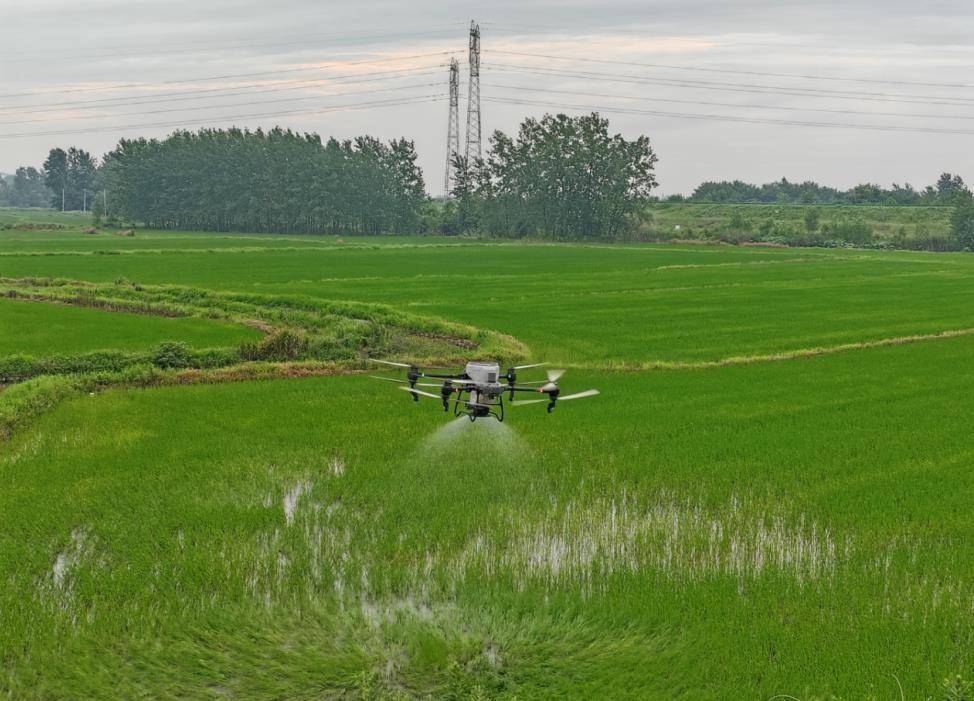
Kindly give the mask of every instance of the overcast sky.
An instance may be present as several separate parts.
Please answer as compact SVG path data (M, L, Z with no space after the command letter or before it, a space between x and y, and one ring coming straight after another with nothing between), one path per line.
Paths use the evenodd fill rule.
M810 179L845 188L860 182L929 184L945 169L974 180L974 8L970 0L913 1L857 0L814 2L737 0L490 2L299 0L254 3L229 0L0 0L0 172L11 172L19 165L40 165L50 147L77 145L101 156L123 136L163 136L177 127L282 125L344 138L363 133L415 140L430 193L442 192L446 142L446 65L452 53L461 59L461 131L465 122L467 26L474 17L482 27L482 107L485 136L495 129L512 132L524 116L598 109L626 136L649 135L657 152L660 193L689 192L704 179L739 179L755 182Z

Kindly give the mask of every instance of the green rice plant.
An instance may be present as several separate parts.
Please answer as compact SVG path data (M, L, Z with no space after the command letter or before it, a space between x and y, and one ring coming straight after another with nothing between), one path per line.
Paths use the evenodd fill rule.
M364 240L353 245L318 239L145 234L100 244L79 232L0 232L0 304L85 313L62 321L60 336L104 318L105 340L136 311L140 320L245 326L251 337L202 344L191 332L155 337L141 326L134 345L57 347L55 334L1 353L0 369L18 383L0 389L0 661L0 695L18 699L215 698L689 698L967 698L974 592L969 363L974 347L970 303L973 257L961 254L693 245L571 245L477 241ZM452 420L436 402L418 405L389 386L357 375L378 354L410 360L531 357L569 367L563 388L599 387L597 399L560 404L553 414L513 407L504 424ZM804 207L741 209L741 216L805 234ZM869 226L939 228L932 212L862 213ZM727 220L719 207L692 215L695 233L716 232ZM259 336L280 361L242 358ZM654 210L654 228L669 229L678 208ZM849 212L822 207L822 226Z

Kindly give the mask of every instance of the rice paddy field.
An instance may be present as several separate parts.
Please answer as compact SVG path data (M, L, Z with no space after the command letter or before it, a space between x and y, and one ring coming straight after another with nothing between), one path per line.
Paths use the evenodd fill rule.
M339 354L318 374L294 363L261 364L264 379L252 379L247 361L221 374L142 382L148 371L128 366L122 379L72 386L31 410L0 445L0 696L13 699L858 699L970 699L974 674L974 441L970 429L974 376L974 256L967 254L663 245L584 246L409 237L348 238L143 232L128 238L69 229L0 231L0 356L82 356L96 350L141 350L172 340L200 350L254 344L266 324L351 324L368 309L374 323L426 324L422 343L370 332L352 357ZM510 408L505 423L459 420L367 376L365 355L441 356L462 331L457 359L488 352L565 367L564 392L598 387L601 396L556 407ZM59 379L42 376L0 389L0 406L23 407L26 392ZM181 316L159 316L162 294L185 305ZM306 316L328 304L353 319ZM224 315L195 312L217 298ZM263 308L279 311L246 325Z
M774 232L790 241L796 234L806 231L805 217L812 211L823 228L850 221L860 223L870 234L874 245L888 245L896 248L920 250L948 250L951 237L951 207L924 205L858 205L750 204L662 202L650 205L646 211L650 229L660 238L694 238L713 239L728 235L745 238L762 230L769 234Z

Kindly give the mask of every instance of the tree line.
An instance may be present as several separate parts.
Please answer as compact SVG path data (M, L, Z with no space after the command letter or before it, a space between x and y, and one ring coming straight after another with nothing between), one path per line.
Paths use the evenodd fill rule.
M525 119L513 136L497 130L490 138L484 157L470 162L456 154L452 160L454 186L448 198L434 201L426 193L413 142L403 139L384 142L368 135L340 141L279 128L267 131L230 128L176 132L163 139L124 139L99 161L78 147L52 149L42 168L24 167L0 179L0 204L27 207L48 206L58 209L91 209L96 218L163 229L356 234L406 233L475 234L509 237L543 237L566 240L641 238L657 236L648 204L654 201L656 156L646 135L630 139L610 132L608 120L594 113L575 117L559 114ZM793 183L785 179L760 186L734 181L704 182L687 198L678 195L667 199L714 203L870 204L921 204L954 205L954 238L974 248L974 212L969 189L960 176L945 172L935 184L918 191L909 184L885 188L867 183L844 191L810 182Z
M30 166L17 168L13 176L0 177L0 205L32 208L50 208L73 211L90 209L97 192L103 188L97 161L90 153L82 149L72 147L67 150L59 148L51 149L41 169Z
M6 206L32 208L51 207L51 192L46 185L43 173L34 167L18 167L13 175L0 175L0 206Z
M124 139L99 163L78 147L52 149L41 171L31 168L17 170L17 197L0 201L6 204L92 210L96 218L132 222L159 229L362 234L398 233L483 234L512 237L541 236L563 239L616 237L629 227L656 183L653 171L657 159L645 135L630 141L609 133L608 120L594 114L583 116L550 115L524 121L514 138L498 131L491 137L485 158L469 163L457 155L453 160L456 186L446 202L435 202L428 197L413 142L403 139L382 142L369 136L340 141L278 128L270 130L212 129L176 132L164 139Z
M961 176L944 172L934 184L918 190L908 183L904 185L894 184L889 189L873 184L861 184L844 191L821 185L812 181L795 183L783 178L779 181L760 185L751 184L741 181L707 181L698 186L688 198L677 196L670 199L704 203L840 204L905 205L952 205L956 195L969 192Z
M441 228L445 233L477 233L517 237L529 236L567 239L616 238L629 229L655 186L654 167L657 159L645 135L629 141L619 134L610 135L608 119L594 113L585 116L545 115L541 120L530 118L522 123L515 138L496 130L492 136L485 159L470 162L458 155L453 158L454 188L443 212Z
M104 158L103 174L111 216L138 221L152 228L234 231L379 234L414 232L427 197L413 142L401 138L385 143L366 135L344 142L278 128L270 130L208 129L197 132L179 131L162 140L150 139L123 140Z

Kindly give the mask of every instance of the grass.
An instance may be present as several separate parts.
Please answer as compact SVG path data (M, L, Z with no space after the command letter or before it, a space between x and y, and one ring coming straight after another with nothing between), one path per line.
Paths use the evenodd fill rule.
M48 303L0 299L0 356L22 354L38 357L61 354L74 354L100 350L145 350L164 341L181 340L196 348L232 345L261 338L260 331L245 326L198 318L173 318L125 313L115 313Z
M18 226L26 224L33 225L53 224L68 227L82 228L89 225L91 221L91 215L79 212L63 212L47 209L1 207L0 212L0 226L7 225Z
M79 232L41 244L0 237L0 277L50 276L110 283L117 278L239 294L268 309L292 299L392 304L412 314L511 333L537 357L570 364L565 391L599 387L601 397L560 405L550 417L539 407L511 408L506 424L453 422L432 403L416 405L386 385L358 375L74 393L0 442L0 692L26 699L206 698L691 699L762 698L900 698L951 698L943 679L974 676L974 525L970 505L974 448L968 427L974 336L943 334L974 327L969 305L974 255L678 246L570 246L389 239L299 243L295 251L266 236L220 249L204 234L111 239L116 255L48 255L89 245ZM720 361L757 354L782 359L738 364ZM931 333L907 344L888 340Z
M828 205L665 203L657 203L648 207L652 230L661 238L710 238L755 236L764 226L768 233L777 230L787 239L793 235L805 232L805 216L811 209L818 213L820 227L833 226L838 223L854 221L863 223L872 234L874 242L890 244L900 248L942 250L942 244L951 238L950 219L952 208L943 206Z
M1 567L15 576L8 593L32 602L10 610L3 646L29 655L14 688L48 697L183 696L209 683L244 697L334 692L376 669L381 687L435 693L451 683L444 671L456 660L471 684L530 698L574 693L619 698L669 697L691 689L690 697L768 697L778 692L885 696L894 673L919 697L935 689L943 676L970 669L973 524L967 514L969 440L948 428L973 387L950 371L974 349L974 341L956 338L927 347L923 389L918 391L911 346L756 367L634 375L586 374L573 382L603 388L596 405L566 404L552 417L528 411L504 427L469 423L437 437L443 418L434 408L387 402L389 391L360 377L113 392L77 399L13 439L0 469L9 488L2 499L8 535ZM282 668L276 680L260 673L262 659ZM502 664L496 670L480 658L493 646ZM476 452L456 459L470 439ZM66 574L53 574L62 554ZM649 398L635 412L633 396Z
M3 249L15 255L0 255L0 276L20 277L32 275L110 281L123 277L145 284L166 283L274 294L297 294L330 299L351 299L397 305L409 311L513 334L538 354L562 363L594 363L608 367L619 361L669 360L707 360L926 333L973 326L966 295L974 260L963 254L942 255L854 251L793 250L687 246L590 246L468 243L439 246L393 239L390 245L302 250L147 253L139 255L24 256L19 245ZM473 279L479 287L475 299L463 293Z

